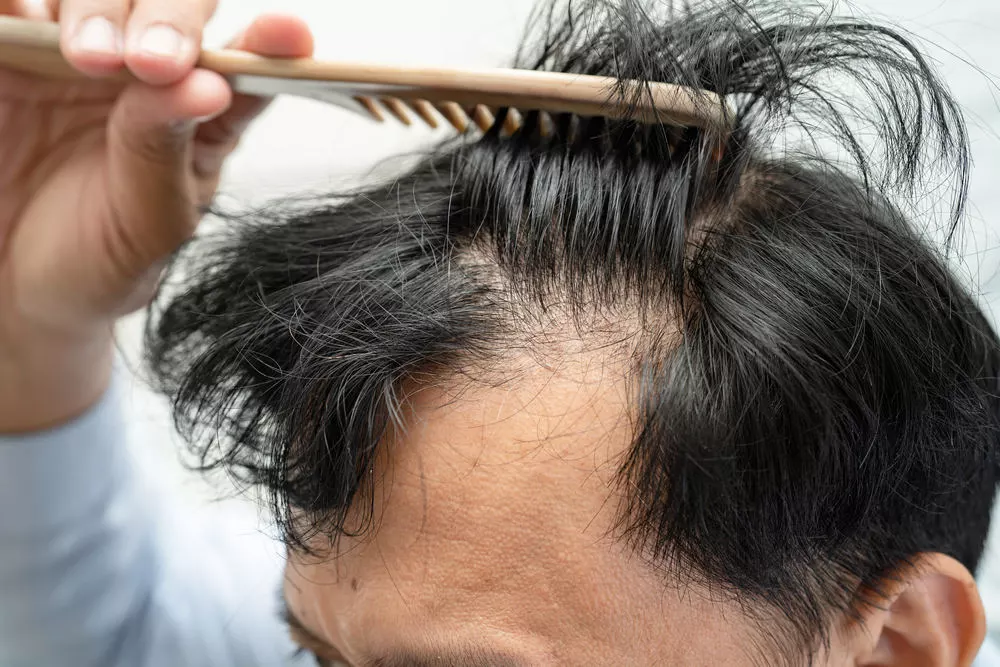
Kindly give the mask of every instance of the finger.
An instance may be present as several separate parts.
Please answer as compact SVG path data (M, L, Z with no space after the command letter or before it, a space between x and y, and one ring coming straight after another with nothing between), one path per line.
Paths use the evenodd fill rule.
M104 76L120 70L124 63L123 40L123 28L128 14L129 0L66 0L60 4L61 46L66 59L79 70L92 76Z
M19 16L39 20L46 20L50 17L45 0L0 0L0 15Z
M229 44L228 48L247 51L260 55L283 58L295 58L312 57L314 50L314 40L308 25L300 18L291 15L270 14L260 16L244 31Z
M126 31L126 62L131 71L142 81L157 85L175 83L189 74L194 67L200 53L204 26L214 13L218 0L136 0Z
M258 18L244 31L228 44L228 48L246 51L265 56L281 58L301 58L312 57L314 50L314 39L308 26L303 20L293 16L281 15L266 15ZM237 95L229 112L217 120L200 128L202 138L213 143L220 143L245 130L250 121L265 109L270 99L245 95Z
M108 133L110 200L116 227L109 236L110 249L125 278L141 275L154 263L169 254L191 234L198 219L196 186L191 171L191 143L199 120L222 113L231 102L231 93L225 80L217 74L203 70L197 70L178 83L164 88L137 84L126 89L113 110Z
M225 159L235 148L239 138L249 125L267 106L270 100L258 97L239 95L234 98L230 111L219 118L202 126L199 130L195 147L195 167L200 174L213 175L220 170ZM229 48L244 50L260 55L284 58L300 58L311 57L314 52L314 39L306 23L297 17L282 15L266 15L260 17L246 30L230 43Z
M124 66L124 27L128 16L130 0L64 0L56 5L61 28L61 43L63 52L69 62L82 72L94 76L105 76L119 71Z

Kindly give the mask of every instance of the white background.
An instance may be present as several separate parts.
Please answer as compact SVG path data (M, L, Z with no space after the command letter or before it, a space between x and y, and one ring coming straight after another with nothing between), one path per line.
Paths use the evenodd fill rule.
M218 45L259 13L276 11L296 14L308 20L317 36L318 56L332 59L369 60L413 64L508 65L532 0L421 0L369 0L360 3L325 0L224 0L208 33L209 44ZM995 0L871 0L842 8L886 18L938 45L930 50L970 117L975 165L972 182L970 215L964 234L965 270L982 290L984 303L1000 313L1000 222L1000 114L996 73L1000 73L1000 3ZM428 135L392 124L378 125L314 102L281 99L251 131L229 167L222 189L224 195L242 201L290 192L333 189L363 177L379 160L413 149L428 140ZM141 457L154 464L180 502L201 503L216 496L224 483L209 489L202 478L185 471L178 463L178 449L163 402L135 381L128 388L133 440ZM994 624L1000 629L1000 536L994 540L983 581ZM139 316L122 325L122 349L130 360L139 357Z

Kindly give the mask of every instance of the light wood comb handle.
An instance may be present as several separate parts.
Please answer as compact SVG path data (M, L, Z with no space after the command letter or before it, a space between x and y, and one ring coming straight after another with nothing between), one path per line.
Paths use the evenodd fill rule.
M353 95L388 99L387 110L405 123L408 117L399 100L411 105L434 104L456 128L464 125L447 116L454 105L463 115L471 111L472 119L479 127L487 123L486 108L517 108L558 113L625 118L646 122L728 129L734 117L728 106L714 93L661 82L644 84L605 77L563 73L506 69L456 69L294 59L267 58L240 51L207 51L202 51L197 65L229 77L250 76L328 82ZM54 78L80 78L84 77L64 60L59 47L59 25L0 16L0 66ZM134 78L124 69L115 78L126 81ZM419 117L425 118L424 107L414 107Z

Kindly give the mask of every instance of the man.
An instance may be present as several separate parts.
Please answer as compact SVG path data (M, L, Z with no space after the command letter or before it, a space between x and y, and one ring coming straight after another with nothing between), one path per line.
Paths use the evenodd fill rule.
M583 3L547 14L534 67L707 88L729 97L737 108L731 131L683 129L563 115L543 132L544 117L527 113L523 129L447 148L391 183L310 207L246 217L181 254L155 305L148 338L151 366L205 467L221 466L268 491L289 552L282 588L293 637L326 665L970 665L983 645L984 617L973 575L981 556L997 481L1000 343L989 323L895 199L925 186L924 174L943 165L959 180L952 224L960 220L967 161L964 123L947 91L910 43L886 27L836 19L787 3L709 3L669 13L626 1ZM14 665L265 665L285 659L264 599L250 609L241 591L268 577L167 509L148 506L122 449L114 392L107 393L112 321L148 300L164 260L189 236L238 128L258 102L230 101L222 81L191 69L186 46L170 62L147 60L125 47L124 62L159 86L100 92L110 101L60 143L16 142L39 123L38 113L1 141L6 159L0 400L5 474L0 649ZM308 35L300 25L271 18L243 37L256 50L287 55L308 53ZM849 161L784 150L782 123L841 143ZM122 65L118 50L86 56L66 47L80 67L99 73ZM128 24L160 23L175 14L138 3ZM61 7L68 34L98 7ZM186 42L157 36L155 46L197 43L195 29ZM198 129L183 121L221 113ZM839 74L858 84L848 97Z

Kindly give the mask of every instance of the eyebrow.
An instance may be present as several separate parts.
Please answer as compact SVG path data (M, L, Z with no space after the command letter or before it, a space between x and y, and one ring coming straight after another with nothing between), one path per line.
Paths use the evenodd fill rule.
M363 663L363 667L526 667L528 663L513 654L492 650L475 645L465 645L454 650L442 651L395 651L389 654L371 659ZM297 636L309 645L305 647L316 652L338 654L338 650L327 641L320 638L307 628L291 609L283 595L283 591L279 591L279 607L281 617Z
M377 658L369 662L365 663L364 667L526 667L527 663L512 654L501 652L497 652L478 646L472 645L457 649L453 652L427 652L413 653L405 651L393 653L387 656Z

